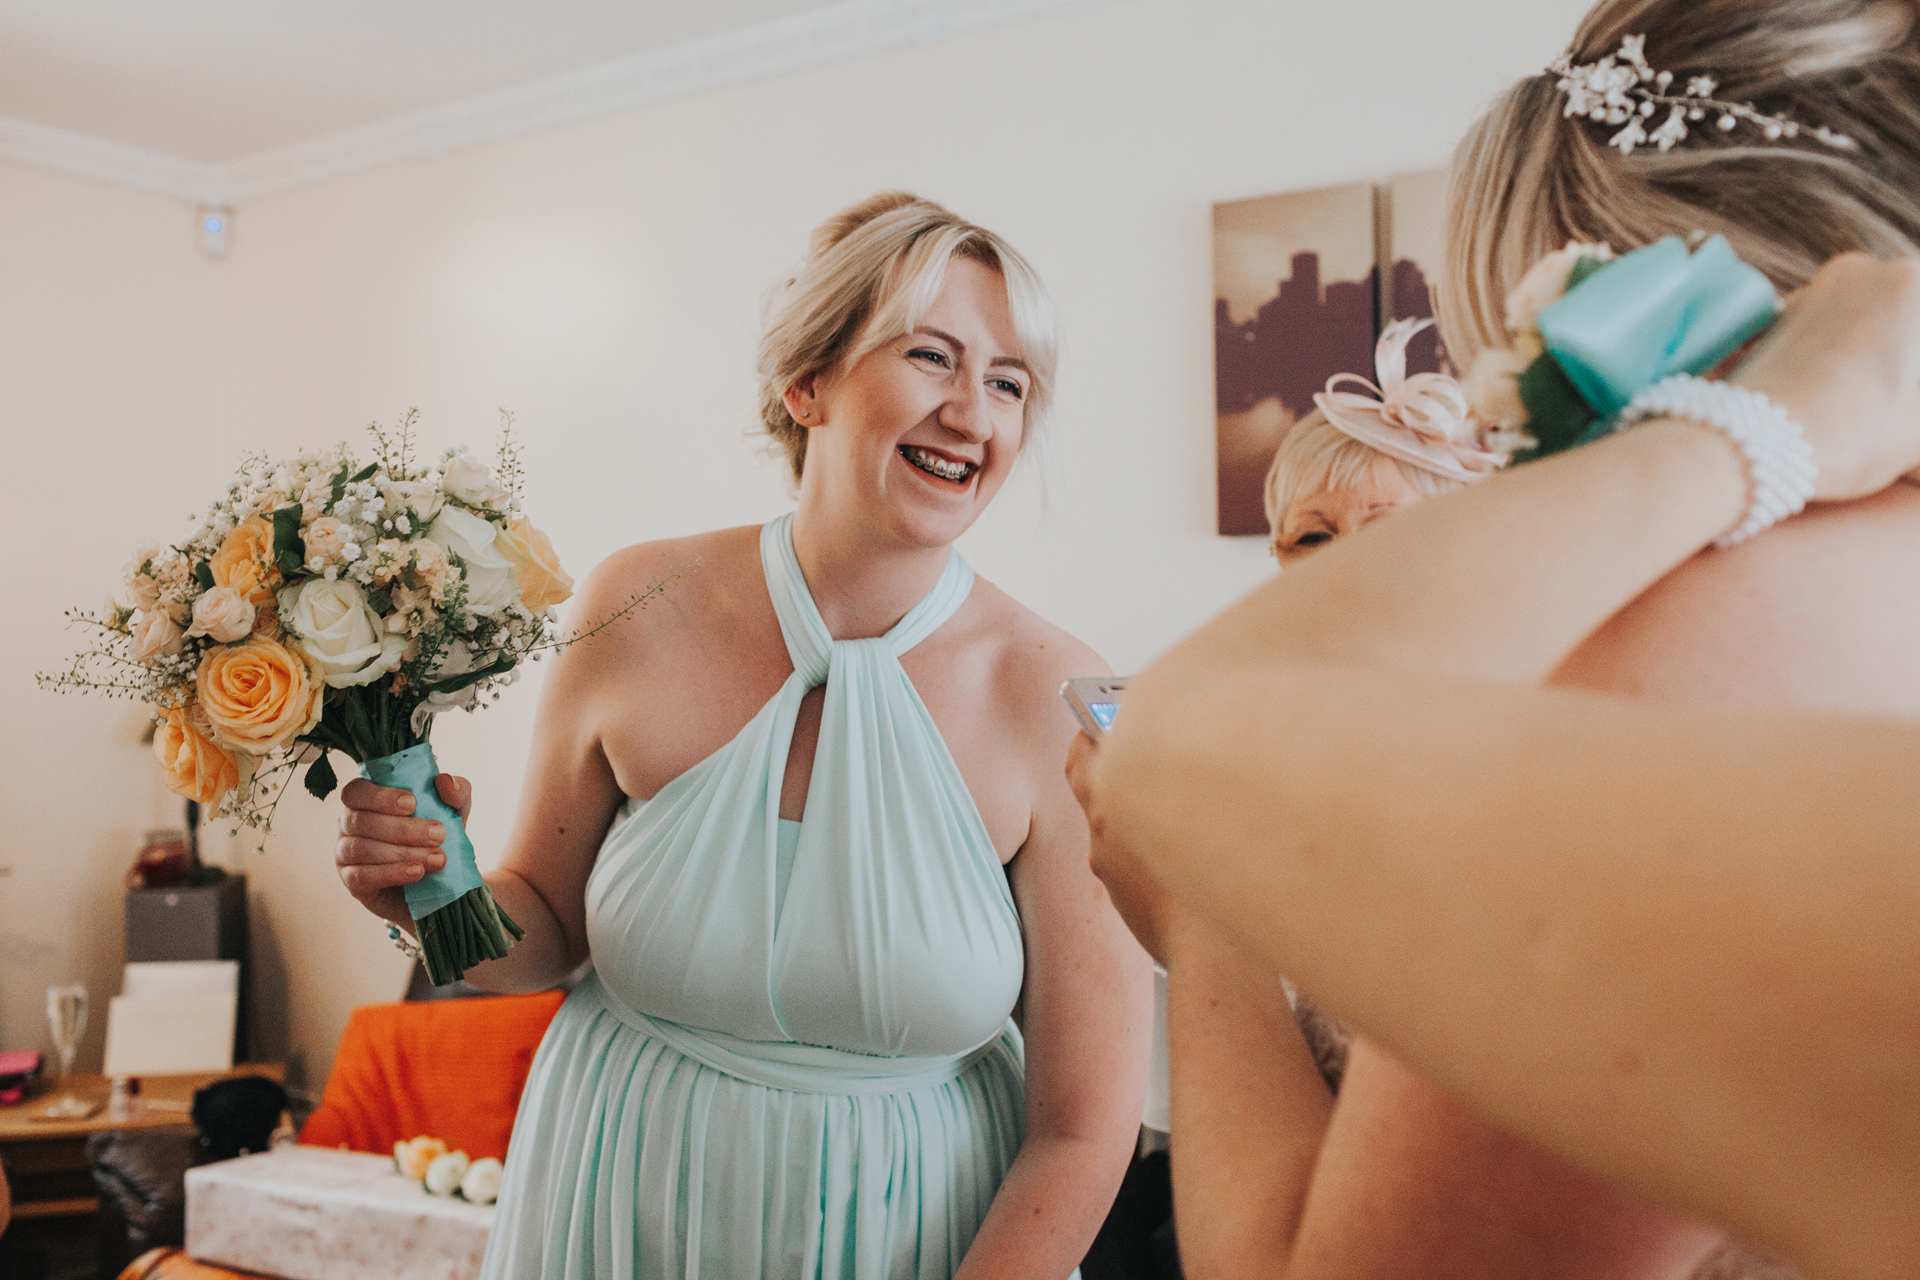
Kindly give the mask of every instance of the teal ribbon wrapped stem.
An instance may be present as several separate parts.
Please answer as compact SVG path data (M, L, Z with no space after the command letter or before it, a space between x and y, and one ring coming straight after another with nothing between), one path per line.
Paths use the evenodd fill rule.
M1705 375L1768 326L1784 307L1779 295L1765 275L1741 260L1722 236L1713 236L1690 252L1685 242L1673 236L1627 255L1597 271L1539 314L1539 328L1546 350L1603 423L1621 412L1636 393L1673 374Z
M447 860L444 867L403 888L412 917L418 922L447 907L483 885L471 843L460 817L440 799L435 780L440 773L430 743L423 743L396 753L366 761L361 766L361 775L380 786L404 789L416 797L415 816L442 822L447 833L441 845Z

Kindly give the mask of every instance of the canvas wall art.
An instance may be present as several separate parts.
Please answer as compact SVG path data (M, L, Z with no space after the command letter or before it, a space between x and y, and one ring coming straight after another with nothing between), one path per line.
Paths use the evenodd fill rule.
M1374 185L1362 183L1215 205L1214 235L1218 504L1218 529L1223 536L1267 533L1262 489L1269 463L1288 427L1313 410L1313 397L1335 373L1371 370L1374 341L1380 324Z
M1387 249L1383 322L1405 318L1427 318L1437 314L1433 288L1441 273L1442 233L1447 170L1437 169L1396 176L1385 190L1380 213L1388 228L1384 240ZM1408 348L1408 373L1441 372L1458 376L1435 328L1417 335Z
M1366 183L1217 204L1214 208L1218 532L1228 536L1268 534L1263 502L1265 474L1286 431L1314 408L1312 398L1335 373L1354 373L1374 380L1373 346L1387 321L1436 315L1447 170L1436 169L1399 175L1381 187ZM1457 373L1435 329L1427 329L1408 346L1408 372Z

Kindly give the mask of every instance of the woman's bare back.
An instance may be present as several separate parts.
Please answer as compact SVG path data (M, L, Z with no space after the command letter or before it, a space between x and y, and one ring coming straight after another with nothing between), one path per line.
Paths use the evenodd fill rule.
M1870 501L1814 510L1735 550L1704 552L1652 588L1601 628L1567 659L1550 683L1665 701L1781 707L1920 719L1920 486L1900 485ZM1421 1105L1404 1108L1427 1138L1451 1132L1446 1150L1478 1156L1452 1173L1472 1179L1475 1194L1529 1206L1530 1221L1582 1222L1598 1216L1612 1223L1614 1245L1639 1258L1635 1276L1693 1275L1707 1244L1698 1227L1682 1218L1645 1208L1523 1143L1495 1132L1390 1059L1376 1065ZM1530 1242L1548 1256L1569 1244L1581 1261L1593 1242L1577 1232ZM1464 1142L1461 1134L1484 1130L1482 1141ZM1765 1265L1742 1253L1740 1266Z
M1572 653L1551 683L1673 702L1735 704L1920 719L1920 485L1902 483L1871 499L1843 506L1816 508L1735 550L1704 552L1646 592Z

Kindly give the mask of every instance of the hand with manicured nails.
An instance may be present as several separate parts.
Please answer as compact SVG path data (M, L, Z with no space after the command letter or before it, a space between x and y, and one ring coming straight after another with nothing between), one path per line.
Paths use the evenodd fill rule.
M446 834L440 822L412 817L416 801L409 792L356 778L341 789L343 808L336 850L336 864L342 881L352 896L375 915L411 930L413 922L404 895L404 887L447 865L440 844ZM468 779L442 773L435 779L441 799L465 821L471 804L472 788Z

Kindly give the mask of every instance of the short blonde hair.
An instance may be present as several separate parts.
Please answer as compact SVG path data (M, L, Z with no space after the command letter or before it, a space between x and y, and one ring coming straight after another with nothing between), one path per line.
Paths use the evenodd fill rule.
M1749 126L1721 132L1710 117L1670 152L1642 146L1626 157L1608 147L1613 127L1564 115L1565 99L1551 73L1528 77L1503 94L1472 128L1455 154L1446 204L1444 274L1438 293L1445 345L1464 368L1483 347L1504 344L1504 298L1533 263L1570 240L1608 243L1619 252L1697 230L1725 235L1734 249L1786 291L1797 287L1837 253L1856 249L1885 258L1920 253L1920 9L1910 0L1601 0L1581 24L1568 49L1575 63L1588 63L1616 50L1625 35L1644 35L1648 62L1680 79L1709 73L1721 84L1714 96L1848 135L1860 150L1838 151L1811 139L1767 141Z
M1013 325L1031 376L1023 411L1023 444L1039 435L1051 399L1058 362L1058 340L1053 307L1036 271L1009 243L932 202L904 192L886 190L839 213L814 230L805 262L773 298L758 355L762 429L787 455L796 482L803 472L809 434L788 411L783 395L797 379L852 364L885 343L913 330L939 297L950 261L965 257L995 270L1004 281Z
M1413 488L1425 498L1435 497L1462 487L1465 482L1445 477L1385 454L1337 429L1318 408L1288 429L1268 471L1265 487L1265 508L1270 530L1269 543L1278 543L1285 514L1295 501L1321 492L1342 490L1358 484L1381 459L1392 461Z

